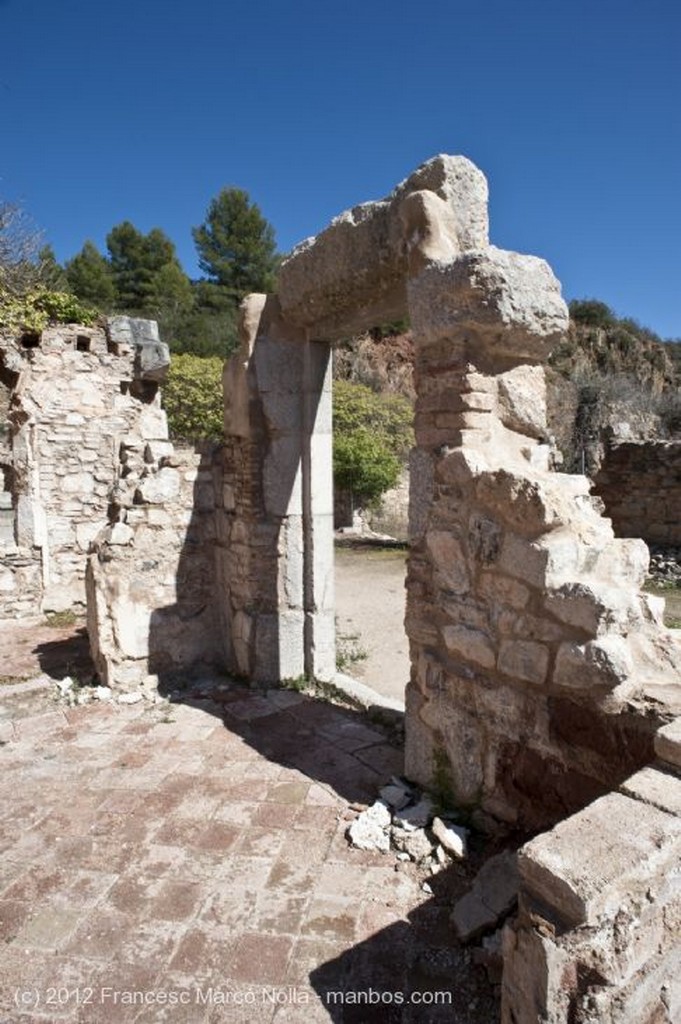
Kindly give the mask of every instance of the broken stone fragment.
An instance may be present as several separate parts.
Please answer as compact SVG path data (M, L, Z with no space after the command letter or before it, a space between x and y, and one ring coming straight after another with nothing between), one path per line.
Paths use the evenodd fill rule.
M180 478L177 470L169 468L163 468L156 474L148 477L142 481L135 494L135 498L138 502L153 504L162 504L167 501L177 498L180 490Z
M516 855L509 850L488 859L478 874L470 891L457 902L451 916L451 920L459 939L463 942L468 942L480 935L497 927L511 911L516 903L519 886L519 879Z
M406 829L411 830L425 827L432 821L434 814L434 805L432 800L428 795L424 795L415 805L405 807L394 814L393 819L394 824Z
M433 844L423 828L416 829L412 831L405 831L404 829L393 827L391 831L392 841L397 850L408 854L411 860L419 862L430 856L433 851Z
M139 702L144 699L144 695L140 692L133 692L129 693L123 693L118 696L117 701L121 704L131 705Z
M467 842L470 831L463 827L449 823L446 824L441 818L435 817L432 824L432 829L433 833L440 843L442 847L455 857L461 859L465 858L467 854Z
M390 848L389 828L391 819L390 810L383 801L376 801L372 806L363 811L349 827L347 834L352 845L357 848L367 850L378 850L382 852L388 852Z
M412 792L410 788L398 780L394 779L391 783L383 787L380 791L380 796L382 800L396 810L401 810L412 800Z

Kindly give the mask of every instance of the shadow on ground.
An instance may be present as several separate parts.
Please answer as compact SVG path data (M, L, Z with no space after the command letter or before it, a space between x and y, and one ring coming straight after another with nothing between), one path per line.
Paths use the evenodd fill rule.
M160 682L159 691L174 702L198 708L221 719L228 730L238 735L268 761L299 771L312 780L331 788L348 803L367 803L377 798L379 788L394 774L401 775L403 771L403 749L392 739L391 732L378 722L371 720L366 712L334 704L329 701L288 689L254 690L245 685L224 681L216 683L199 684L185 691L174 689L172 682Z
M59 630L60 635L52 639L41 640L31 651L36 655L42 671L53 678L60 679L69 676L75 677L84 682L91 682L95 676L95 670L90 651L87 631L85 627L80 627L68 633L66 629Z
M350 918L344 935L343 920L329 906L327 926L335 939L346 938L348 946L336 957L300 965L302 983L310 985L322 1004L290 1020L327 1021L342 1024L494 1024L499 1018L499 994L483 967L475 963L471 951L458 944L449 920L453 904L466 892L483 861L499 850L483 836L473 840L470 858L464 863L451 864L436 874L396 860L395 855L347 849L346 864L356 866L358 893L361 875L379 861L387 869L382 901L363 910L372 924L369 935L357 943ZM332 790L351 805L372 802L391 775L403 773L403 750L383 725L369 719L366 713L293 691L278 689L258 692L244 685L224 682L194 686L184 693L162 686L172 701L200 709L221 719L229 733L236 734L265 759L297 772ZM339 878L338 897L347 898L347 880Z

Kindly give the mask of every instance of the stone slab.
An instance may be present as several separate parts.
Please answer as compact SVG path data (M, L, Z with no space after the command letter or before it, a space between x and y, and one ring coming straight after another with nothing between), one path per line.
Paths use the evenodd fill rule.
M611 794L597 800L582 811L562 822L551 831L535 838L521 849L518 863L523 886L549 906L566 922L574 926L597 923L600 918L613 915L638 887L647 888L655 876L678 857L681 850L681 820L654 807L620 794Z

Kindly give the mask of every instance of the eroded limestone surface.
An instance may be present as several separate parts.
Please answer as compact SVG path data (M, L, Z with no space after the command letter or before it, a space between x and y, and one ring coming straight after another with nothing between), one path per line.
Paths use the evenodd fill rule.
M20 618L44 610L58 611L85 604L84 576L86 556L90 543L108 519L108 508L116 474L119 441L144 420L152 434L167 437L167 429L155 383L168 366L168 347L160 341L155 323L117 316L104 328L73 325L52 326L39 333L0 338L0 364L9 396L5 445L5 492L8 515L0 555L0 615Z

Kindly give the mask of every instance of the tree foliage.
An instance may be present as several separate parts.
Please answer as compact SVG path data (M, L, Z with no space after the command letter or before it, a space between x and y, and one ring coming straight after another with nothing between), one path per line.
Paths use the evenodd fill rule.
M170 437L192 441L203 439L220 439L223 435L222 359L215 357L206 358L189 353L182 353L173 356L167 380L163 388L163 402L168 418Z
M5 294L21 295L40 282L40 266L39 255L42 243L41 234L32 223L20 205L0 200L0 288Z
M353 493L360 502L371 504L397 483L403 459L413 443L413 412L410 402L400 395L376 393L366 386L337 380L334 384L333 408L334 428L333 469L335 486Z
M249 292L267 292L273 289L277 260L274 231L255 203L251 203L247 191L235 188L224 188L210 203L204 223L192 231L199 257L199 266L209 280L225 289L237 305Z
M572 300L569 304L570 317L576 323L588 326L604 328L615 325L616 317L612 310L603 302L593 299L583 299L581 300Z
M338 433L334 434L333 457L334 484L337 488L351 492L361 504L371 504L398 482L401 466L400 461L391 451L385 439L365 428L358 428L349 433Z
M177 273L174 280L175 285L180 275L185 276L178 262L173 243L161 229L155 228L145 235L130 222L125 221L111 230L107 237L107 246L110 256L110 265L116 290L117 308L141 315L151 315L159 298L159 275L166 274L171 266Z
M98 250L92 241L87 240L79 253L66 263L65 272L69 287L78 298L106 313L115 308L117 296L115 283L110 263Z

